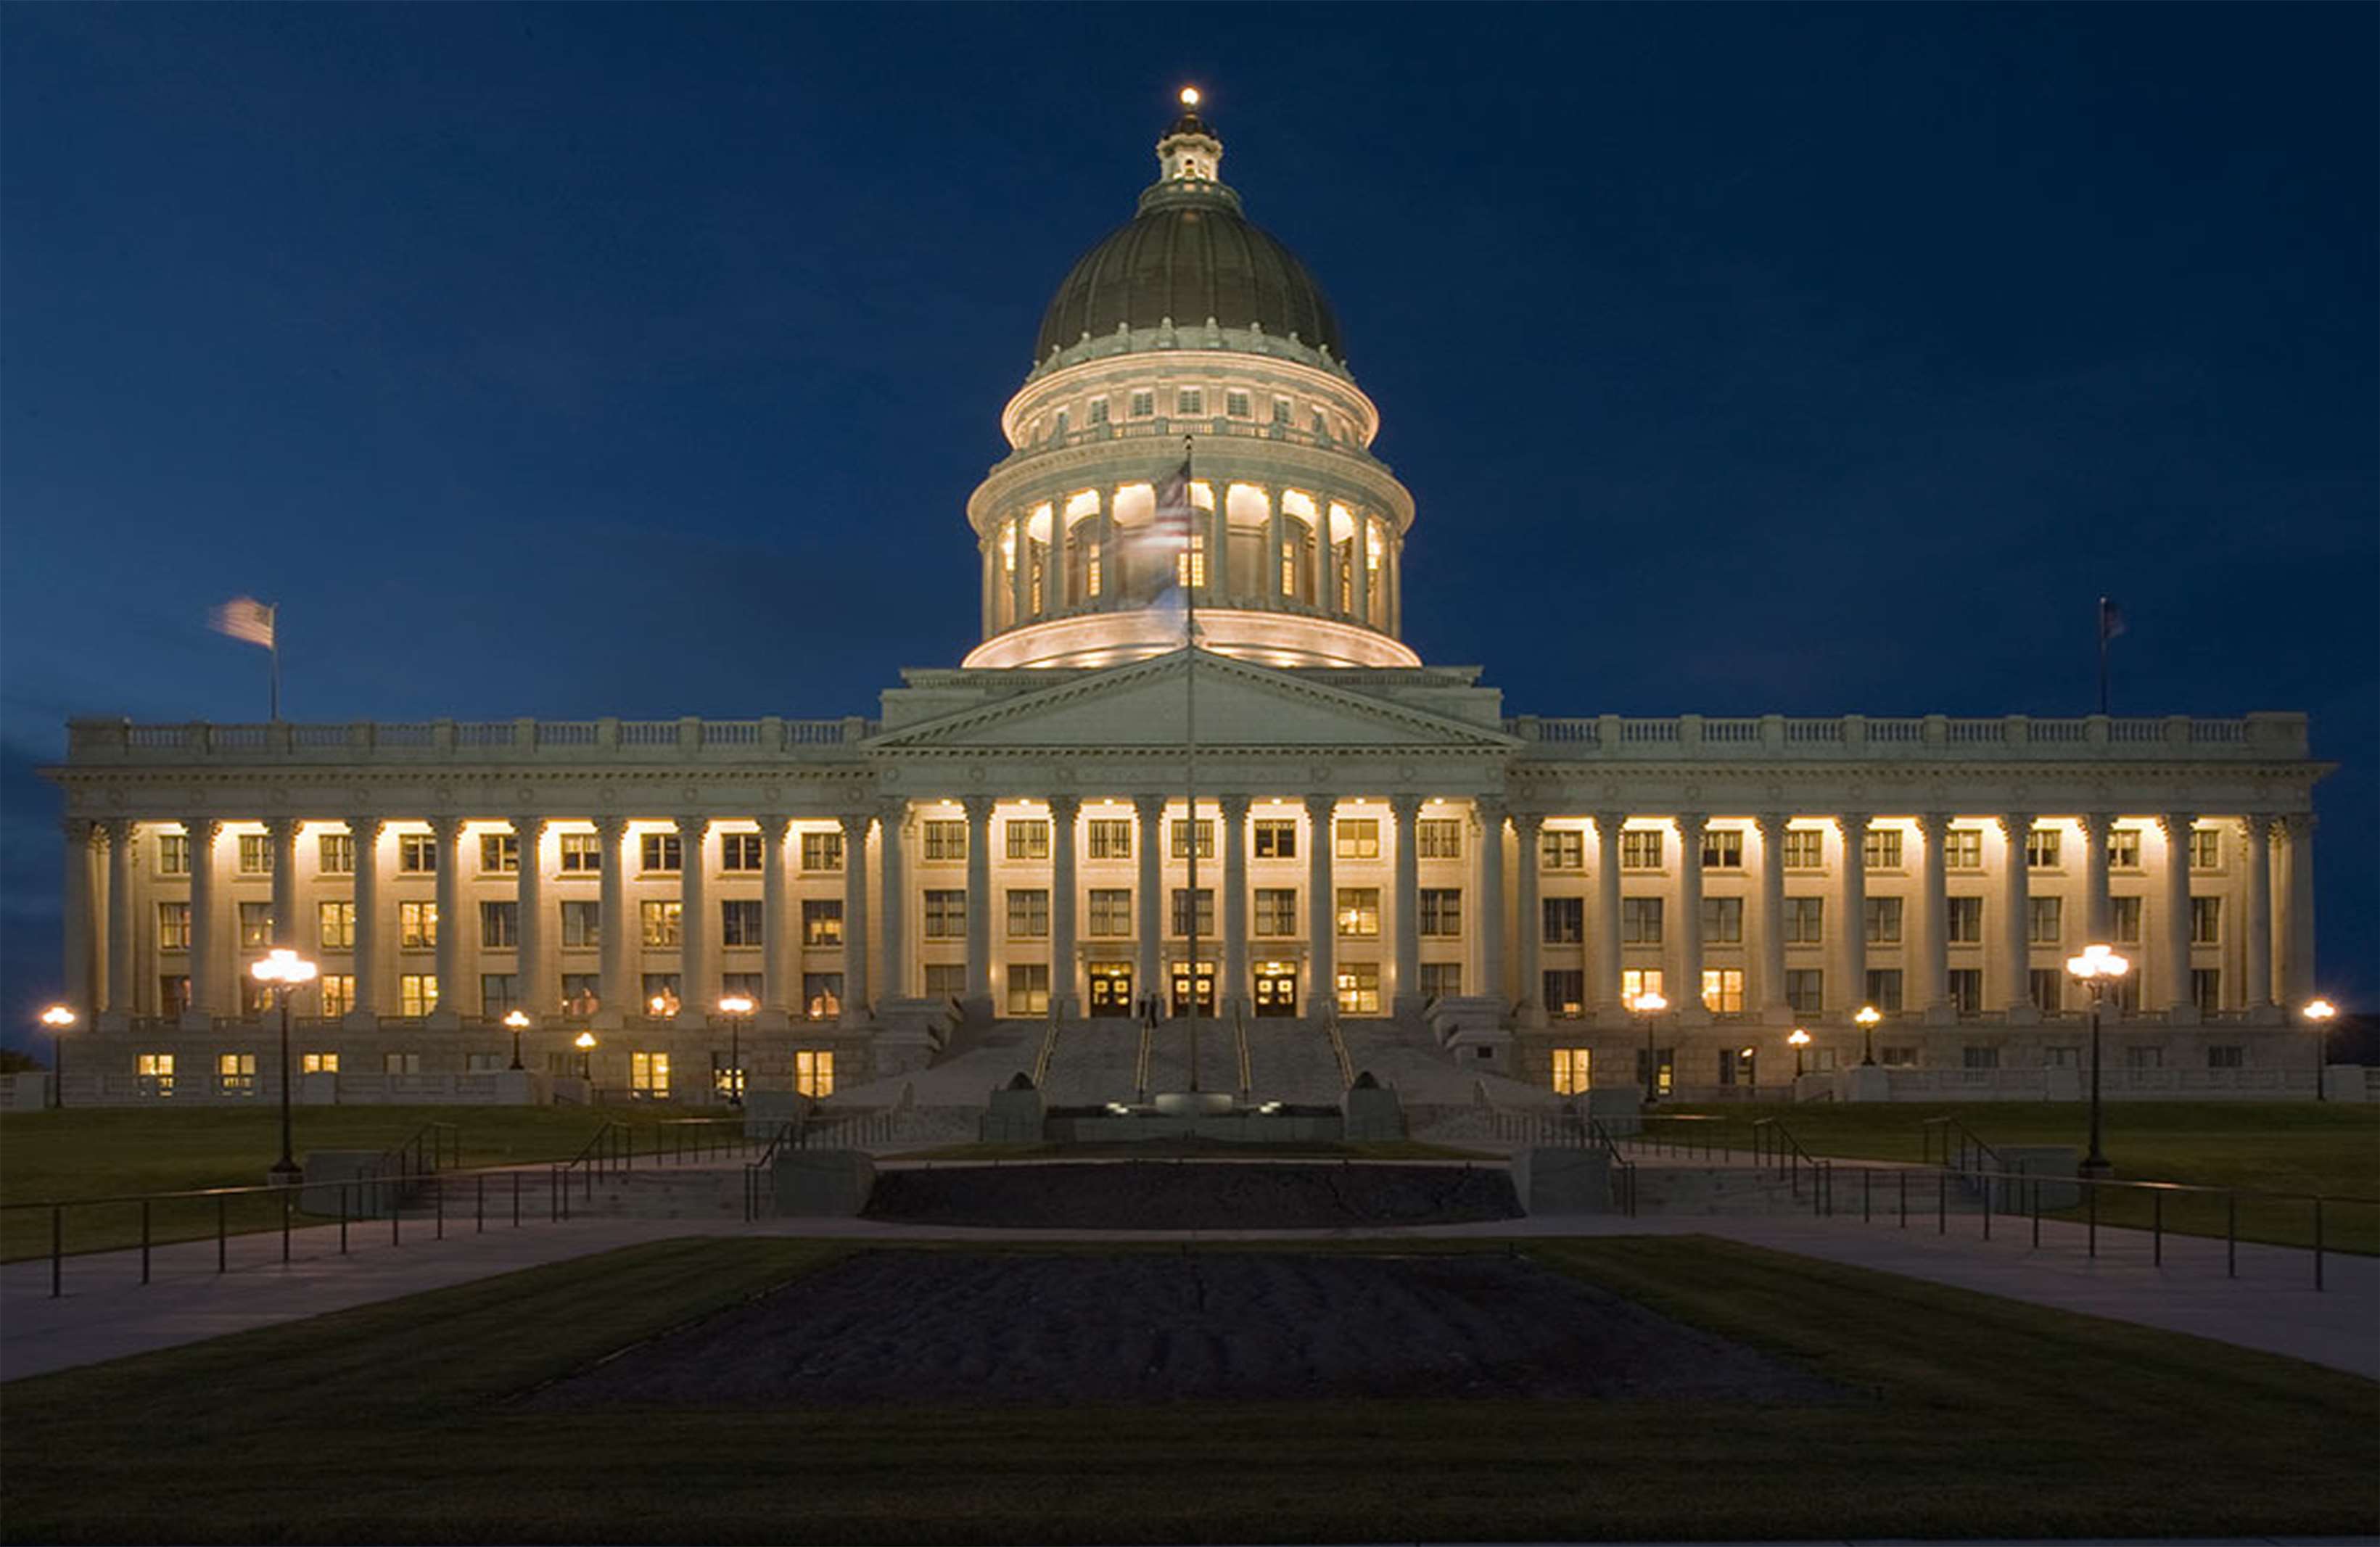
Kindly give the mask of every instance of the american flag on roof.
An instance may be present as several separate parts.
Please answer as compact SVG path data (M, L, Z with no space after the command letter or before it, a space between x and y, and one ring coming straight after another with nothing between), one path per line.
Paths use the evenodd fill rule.
M1192 468L1186 456L1180 466L1160 484L1157 491L1154 517L1155 535L1160 538L1174 542L1186 550L1192 542L1195 520L1190 491Z
M210 625L214 631L237 639L272 648L275 643L275 605L241 596L211 610Z

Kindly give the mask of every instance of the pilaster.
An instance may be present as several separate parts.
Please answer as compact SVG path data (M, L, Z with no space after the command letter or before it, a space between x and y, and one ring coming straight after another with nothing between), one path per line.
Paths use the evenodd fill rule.
M105 915L105 996L103 1024L117 1029L128 1023L137 1009L135 971L136 967L132 849L137 825L120 817L105 823L107 845L107 880Z
M961 801L967 825L966 883L966 1008L970 1017L988 1017L993 1012L990 977L990 920L994 900L991 888L990 826L995 802L990 795L969 795Z
M1783 922L1785 907L1784 837L1790 818L1783 813L1765 813L1756 817L1761 868L1755 898L1757 911L1751 925L1757 948L1759 983L1755 990L1761 1021L1773 1025L1791 1023L1792 1012L1786 993L1786 961Z
M1081 969L1077 946L1077 859L1080 798L1071 793L1052 795L1047 801L1050 822L1051 889L1050 894L1050 1002L1052 1014L1060 1020L1075 1019L1082 1013L1077 984Z
M1337 1011L1336 957L1336 906L1334 870L1335 835L1333 826L1336 796L1309 792L1304 802L1308 817L1311 839L1308 850L1308 916L1310 984L1306 1013L1317 1018L1334 1017Z

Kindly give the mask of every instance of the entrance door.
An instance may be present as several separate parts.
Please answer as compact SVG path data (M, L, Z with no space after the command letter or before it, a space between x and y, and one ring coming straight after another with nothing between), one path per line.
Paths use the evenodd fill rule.
M1254 1013L1259 1017L1291 1017L1297 1014L1297 973L1294 966L1285 963L1269 962L1258 965L1254 984Z
M1170 963L1172 985L1172 1014L1181 1016L1191 1013L1191 993L1193 973L1188 963ZM1196 1014L1210 1017L1215 1014L1215 995L1214 966L1212 962L1201 962L1196 965L1196 974L1197 1003Z
M1132 969L1130 963L1093 961L1087 967L1089 988L1089 1014L1094 1017L1128 1017L1134 1013L1132 996Z

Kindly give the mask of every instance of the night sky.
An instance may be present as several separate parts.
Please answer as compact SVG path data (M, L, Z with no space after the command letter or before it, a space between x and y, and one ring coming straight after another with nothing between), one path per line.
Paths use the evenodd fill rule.
M1023 379L1042 306L1075 256L1131 213L1179 84L1197 82L1250 214L1309 262L1341 314L1352 367L1386 417L1378 447L1420 502L1406 567L1407 639L1430 661L1482 664L1512 714L2082 714L2093 708L2095 598L2118 598L2117 713L2309 711L2324 758L2318 865L2324 986L2358 1006L2380 998L2380 691L2372 628L2380 563L2377 8L2362 6L1354 8L18 6L0 11L0 1031L16 1042L57 978L58 803L33 770L62 754L67 715L261 720L263 652L204 632L206 608L242 592L279 601L293 719L869 713L900 666L952 666L976 639L978 577L963 501L1000 452L996 412Z

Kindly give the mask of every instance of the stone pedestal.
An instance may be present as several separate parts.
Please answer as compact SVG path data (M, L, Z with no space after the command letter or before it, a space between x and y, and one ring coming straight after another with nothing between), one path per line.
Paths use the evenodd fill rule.
M1512 1180L1521 1203L1529 1215L1608 1214L1614 1210L1609 1154L1600 1148L1556 1147L1516 1150L1512 1160Z
M1843 1102L1863 1103L1888 1102L1890 1098L1889 1072L1880 1065L1856 1065L1837 1073L1837 1099Z
M2333 1064L2323 1070L2323 1095L2326 1101L2350 1103L2367 1103L2374 1099L2363 1066Z
M1039 1143L1045 1137L1046 1103L1042 1093L1028 1083L1020 1088L1006 1088L991 1092L978 1131L981 1142L989 1143Z
M1357 1083L1350 1088L1342 1101L1343 1136L1350 1142L1382 1142L1405 1138L1405 1124L1401 1101L1394 1088L1372 1083L1368 1075L1359 1075Z
M877 1171L871 1158L865 1152L850 1150L795 1151L782 1153L773 1163L773 1178L777 1215L791 1217L850 1217L862 1212L872 1191Z

